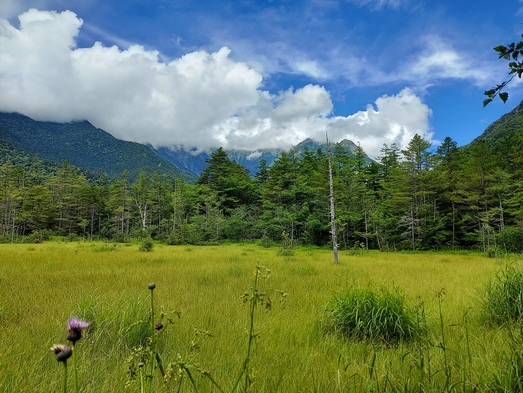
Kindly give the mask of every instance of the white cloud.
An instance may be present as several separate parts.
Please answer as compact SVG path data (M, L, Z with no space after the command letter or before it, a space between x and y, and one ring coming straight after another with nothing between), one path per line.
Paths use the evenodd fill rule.
M325 70L315 61L306 60L308 61L299 61L292 64L292 68L296 69L300 74L306 75L316 79L320 79L324 80L330 77L329 73Z
M475 57L467 58L454 49L443 43L439 37L432 36L428 36L421 40L425 49L419 53L416 60L410 65L403 67L408 71L402 75L405 80L411 79L419 84L431 84L438 80L447 79L453 79L470 80L479 85L483 85L488 81L493 79L492 71L484 64L477 62Z
M247 160L254 160L262 156L262 153L258 151L254 151L256 152L253 152L246 157Z
M433 133L430 128L429 121L432 112L411 89L405 88L396 95L392 96L384 95L376 100L376 109L369 104L365 111L360 111L353 115L345 117L336 117L330 121L327 129L331 138L336 140L345 138L361 144L367 154L372 157L378 156L384 143L390 145L395 142L400 148L407 146L411 139L417 134L428 140L432 140Z
M215 126L216 132L223 134L227 133L226 146L244 149L255 146L261 148L291 147L309 137L321 142L325 140L326 132L332 141L347 139L360 143L366 153L373 157L378 156L384 143L389 145L395 143L401 148L406 146L416 133L431 141L433 134L430 129L429 120L432 112L411 89L405 88L396 95L391 96L385 95L376 100L375 107L368 105L365 111L361 111L349 116L325 116L332 108L330 101L325 100L327 92L323 87L309 85L300 90L283 92L275 96L263 95L257 105L238 116ZM279 116L280 107L272 105L285 101L285 97L292 95L289 106L297 110L290 116ZM301 97L306 103L301 106L302 110L298 112L297 97ZM312 106L315 111L308 111Z
M416 133L431 138L429 123L430 109L408 88L395 95L377 98L375 106L350 116L332 116L333 106L329 92L324 87L310 84L297 89L290 88L275 95L262 90L262 75L245 63L232 60L227 46L213 53L196 51L169 62L162 62L158 52L145 50L142 46L132 45L125 50L97 43L87 48L76 48L76 39L83 21L70 11L60 13L32 10L20 15L20 28L15 28L6 20L0 20L0 110L21 112L35 119L62 122L86 119L118 138L161 146L181 145L201 149L220 147L254 149L275 147L289 147L311 137L321 141L328 131L331 140L336 141L346 138L360 143L371 156L377 155L383 143L405 146Z
M390 8L395 9L411 4L413 0L348 0L360 6L368 6L373 9L379 10L383 8Z

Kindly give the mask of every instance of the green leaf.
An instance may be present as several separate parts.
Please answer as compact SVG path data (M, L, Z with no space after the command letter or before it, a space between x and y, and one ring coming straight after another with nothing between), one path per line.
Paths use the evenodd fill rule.
M505 103L507 101L508 97L508 93L507 92L503 92L499 94L500 99Z
M483 107L487 106L492 100L491 98L488 98L484 100L483 103Z

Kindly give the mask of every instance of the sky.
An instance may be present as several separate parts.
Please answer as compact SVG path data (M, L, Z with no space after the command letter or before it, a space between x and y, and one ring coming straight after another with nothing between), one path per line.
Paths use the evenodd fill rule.
M498 59L493 47L520 39L523 28L523 0L479 0L475 1L437 0L123 0L1 0L0 5L0 111L21 113L36 120L60 122L87 120L120 139L160 146L205 150L217 148L255 150L263 148L289 148L308 138L337 142L346 138L360 144L370 157L377 158L384 144L405 148L416 133L433 143L434 148L448 135L461 147L481 135L487 126L523 101L523 84L516 80L508 86L509 98L506 104L496 100L483 109L483 93L508 77L507 61Z

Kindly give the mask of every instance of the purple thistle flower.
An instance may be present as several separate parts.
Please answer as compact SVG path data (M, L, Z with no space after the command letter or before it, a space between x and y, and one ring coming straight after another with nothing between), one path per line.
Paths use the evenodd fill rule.
M67 339L73 343L73 345L80 339L82 338L82 330L86 329L90 324L90 322L87 322L82 320L77 317L71 317L68 321L68 334Z

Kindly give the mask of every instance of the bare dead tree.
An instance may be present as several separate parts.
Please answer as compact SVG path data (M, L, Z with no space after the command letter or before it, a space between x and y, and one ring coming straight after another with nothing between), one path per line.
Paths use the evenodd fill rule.
M331 233L333 249L334 263L337 264L339 263L338 258L338 248L336 227L335 218L334 190L332 170L331 150L328 136L326 133L327 147L328 166L329 172L329 185L330 209L331 229Z

